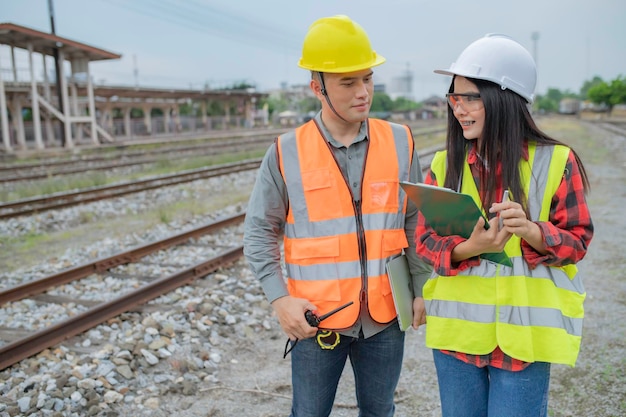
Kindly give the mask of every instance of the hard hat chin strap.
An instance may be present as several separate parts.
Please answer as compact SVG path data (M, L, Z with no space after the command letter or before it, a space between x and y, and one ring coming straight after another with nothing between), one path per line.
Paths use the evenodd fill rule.
M347 123L350 123L337 112L331 102L329 97L325 86L324 77L322 72L318 72L321 89L321 93L325 98L330 108L336 116Z

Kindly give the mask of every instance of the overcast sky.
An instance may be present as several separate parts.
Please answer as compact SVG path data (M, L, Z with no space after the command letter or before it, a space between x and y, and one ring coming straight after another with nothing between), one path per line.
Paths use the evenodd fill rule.
M432 73L434 69L447 68L468 44L487 33L504 33L521 42L538 61L538 94L544 94L549 87L578 92L584 81L599 76L608 82L620 75L626 77L626 0L377 0L53 0L55 34L123 55L121 59L90 64L91 71L96 83L135 85L150 87L202 88L205 83L217 88L243 81L255 84L261 92L279 87L281 83L300 84L308 82L309 74L297 66L303 39L310 24L317 18L344 13L366 28L375 51L387 58L387 62L375 70L375 81L390 86L392 79L410 71L413 77L413 97L418 100L446 93L450 78ZM0 0L0 22L17 24L48 32L52 29L47 0ZM0 63L5 77L10 55L6 46L0 46ZM27 56L18 54L18 67L27 68ZM540 36L536 42L531 39L534 31Z

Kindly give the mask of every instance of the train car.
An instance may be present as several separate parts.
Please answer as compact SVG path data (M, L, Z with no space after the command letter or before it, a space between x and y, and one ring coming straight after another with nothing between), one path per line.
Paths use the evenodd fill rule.
M559 114L578 114L580 110L581 105L580 100L572 98L563 98L559 103Z

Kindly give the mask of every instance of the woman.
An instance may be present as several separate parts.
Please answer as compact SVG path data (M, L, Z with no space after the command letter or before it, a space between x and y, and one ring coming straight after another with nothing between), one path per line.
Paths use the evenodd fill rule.
M593 227L585 198L589 185L583 165L576 153L538 128L529 111L536 82L536 66L528 51L510 38L502 35L488 35L469 45L449 69L434 72L453 76L449 92L447 148L435 156L425 183L449 188L472 196L490 221L479 218L469 238L436 235L420 214L415 236L418 256L433 266L433 274L424 287L427 316L426 344L433 350L439 385L443 416L546 416L551 362L574 365L579 351L582 329L584 290L575 264L584 257L593 234ZM504 251L511 258L512 266L501 265L481 258L481 254ZM502 201L505 189L510 197Z

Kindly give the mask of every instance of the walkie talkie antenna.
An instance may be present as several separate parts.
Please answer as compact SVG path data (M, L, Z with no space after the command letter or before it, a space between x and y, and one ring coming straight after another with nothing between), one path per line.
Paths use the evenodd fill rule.
M317 327L320 323L320 322L334 314L347 307L353 304L355 302L351 301L319 317L315 315L312 311L308 310L305 313L305 317L309 325L313 327Z
M353 304L353 301L350 301L350 302L346 304L334 309L327 313L323 315L318 317L318 319L320 322L334 314Z

